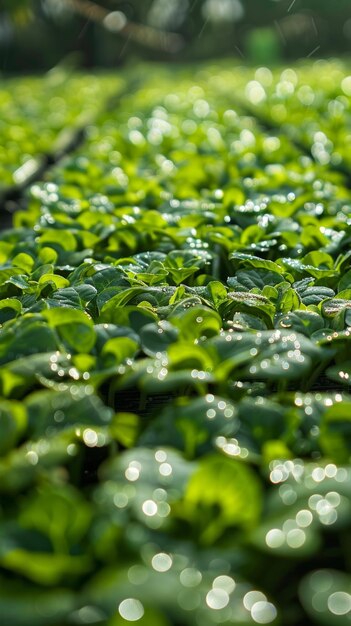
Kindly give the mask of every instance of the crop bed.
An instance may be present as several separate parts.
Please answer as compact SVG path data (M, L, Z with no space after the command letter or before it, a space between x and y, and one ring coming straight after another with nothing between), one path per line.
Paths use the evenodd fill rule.
M0 99L7 106L0 127L0 212L12 225L0 231L0 614L4 624L14 626L70 626L86 624L118 626L132 622L145 626L280 625L323 624L327 626L350 624L351 611L351 250L351 187L350 183L351 69L339 61L320 61L283 70L206 65L194 69L147 67L114 77L63 76L57 70L43 81L19 78L1 88ZM27 166L34 159L45 167Z

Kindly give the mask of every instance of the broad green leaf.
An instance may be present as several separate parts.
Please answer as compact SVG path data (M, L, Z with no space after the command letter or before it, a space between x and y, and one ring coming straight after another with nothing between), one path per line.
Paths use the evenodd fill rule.
M266 501L265 514L261 524L252 534L252 540L260 549L273 555L298 559L312 555L321 549L321 534L325 528L329 533L347 525L351 511L349 471L344 468L339 468L332 463L310 464L304 464L300 459L294 460L277 460L271 463L270 479L274 486L270 492Z
M188 401L181 399L172 406L168 406L162 411L160 416L155 418L149 426L145 429L140 438L140 444L152 446L161 445L170 445L184 451L187 458L193 458L197 455L202 454L213 446L215 436L226 436L230 437L236 434L239 428L239 424L236 418L236 410L233 404L220 397L208 394L203 397Z
M306 278L299 281L293 285L294 288L297 292L303 304L307 306L312 304L317 305L324 300L328 299L333 298L335 294L333 290L327 287L313 285L314 280Z
M262 500L262 490L260 482L254 472L241 461L217 455L205 456L199 463L198 468L191 477L187 486L183 500L178 504L177 513L191 522L197 530L200 541L206 544L213 544L228 528L240 527L246 530L255 526L261 514Z
M67 251L72 251L76 250L77 246L77 242L75 237L72 232L67 229L63 230L57 231L53 229L47 229L40 237L40 244L58 244L62 248Z
M0 285L2 285L19 275L23 274L23 271L19 268L0 268Z
M275 327L281 329L290 329L294 331L310 337L315 333L324 328L325 322L321 316L314 312L306 310L296 310L284 315L280 315L276 317L275 323Z
M60 431L73 427L91 427L108 425L112 416L112 411L104 405L98 397L94 396L92 388L84 385L73 385L69 391L55 392L57 391L39 391L29 395L25 402L29 417L29 428L31 433L34 438L39 438L43 436L51 436Z
M235 333L224 333L219 336L208 341L206 345L210 348L211 353L217 354L218 363L217 367L221 371L228 361L228 367L227 376L232 370L239 369L241 375L250 379L265 379L269 380L278 379L300 379L312 372L312 364L329 354L303 335L287 330Z
M50 352L46 353L40 353L22 357L0 367L0 382L2 394L7 397L23 395L24 393L37 386L42 378L50 379L61 378L62 375L69 377L69 371L72 367L72 363L63 355L57 352ZM76 371L73 375L76 376Z
M135 306L122 306L112 307L112 306L105 309L101 314L99 318L99 323L116 324L119 326L130 326L137 334L146 325L151 323L157 321L157 315L151 310L142 306L139 307Z
M88 353L93 347L96 341L96 337L91 318L83 311L66 307L58 307L42 312L43 316L53 328L57 328L61 338L70 348L79 352L84 352Z
M159 353L166 351L171 344L176 342L179 334L178 329L166 320L163 320L157 323L147 324L143 326L140 333L140 337L143 350L146 354L153 357Z
M0 301L0 325L7 321L14 318L19 316L22 312L22 306L20 301L13 298L8 298Z
M169 367L173 370L190 370L194 369L211 371L213 367L213 364L212 360L204 348L199 345L193 345L191 342L179 341L178 342L170 345L168 351Z
M102 349L102 355L105 359L111 365L118 365L124 362L128 359L133 358L138 350L138 343L132 339L128 337L115 337L108 340L104 345Z
M51 273L45 273L40 276L39 281L39 286L43 287L51 284L53 288L58 290L69 287L69 281L63 277L57 274Z
M35 530L49 537L54 551L58 553L68 552L70 547L81 541L87 532L91 521L91 511L88 504L76 489L67 485L63 487L43 486L24 502L18 520L22 527Z
M253 255L238 252L234 252L228 257L234 261L234 265L237 267L243 266L244 267L250 267L261 270L266 270L269 272L273 272L280 275L283 269L276 263L272 261L261 258Z
M210 281L207 286L207 290L209 294L210 298L214 305L217 310L221 302L227 298L227 291L224 285L219 281Z
M58 467L62 467L71 463L78 457L79 449L77 445L77 438L72 429L69 431L63 432L45 440L45 446L43 446L43 439L41 438L36 441L29 441L20 447L11 451L2 459L0 459L0 490L2 494L18 494L32 485L38 480L42 481L43 477L49 474Z
M39 353L57 351L58 343L54 330L47 325L42 319L29 315L20 317L15 321L11 321L0 330L0 363L2 364L10 362L19 358Z
M257 621L254 617L264 620L268 623L277 623L277 610L273 602L268 602L266 596L241 578L225 570L221 561L212 568L209 563L192 561L187 567L183 567L188 558L181 546L176 546L173 552L159 552L159 548L153 546L143 563L137 563L128 568L122 568L117 572L115 568L105 568L99 576L95 577L84 591L84 598L106 614L114 616L107 626L121 626L133 618L145 626L166 626L169 613L176 616L177 621L187 626L191 626L194 620L213 626L220 620L223 624L233 624L237 626L253 626ZM250 600L261 601L254 611L250 611L245 605Z
M274 305L264 296L250 292L230 292L228 295L228 300L224 302L220 305L219 312L224 319L230 319L236 312L247 313L258 317L262 319L268 327L272 327L272 322L275 311Z
M170 512L170 504L182 496L188 479L195 467L192 463L186 462L177 451L164 447L153 449L139 447L132 450L129 450L109 461L102 469L102 476L105 481L98 487L99 500L101 509L108 511L114 510L125 519L126 512L129 518L137 520L151 527L159 527L167 524L167 518ZM169 493L165 501L162 497L158 499L155 489L162 489ZM125 500L128 493L128 502L122 506L118 504ZM151 505L151 509L146 506L145 502ZM151 516L150 511L155 511Z
M333 279L338 277L338 272L328 265L327 267L323 262L324 257L322 257L320 266L315 265L310 262L311 258L307 255L304 259L299 260L291 258L283 258L279 259L279 263L297 279L306 274L316 279ZM316 262L318 263L319 258L317 255ZM331 257L328 258L332 260Z
M196 341L201 338L204 339L218 334L222 326L222 321L218 313L204 306L200 307L191 307L190 310L180 311L178 315L172 315L168 318L171 323L179 329L179 334L180 340L192 340Z
M264 269L250 269L248 270L238 270L235 276L229 277L227 281L230 288L236 291L250 291L253 289L257 288L261 290L267 285L276 286L284 280L282 275L276 272Z

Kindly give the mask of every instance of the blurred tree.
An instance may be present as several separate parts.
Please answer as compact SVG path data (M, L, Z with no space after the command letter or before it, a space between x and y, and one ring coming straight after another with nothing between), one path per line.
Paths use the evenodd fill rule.
M1 12L5 13L15 21L19 24L23 24L31 17L32 13L32 5L33 3L29 0L2 0L0 7Z
M193 60L217 56L242 56L256 63L270 62L281 57L286 59L307 56L316 48L319 55L347 53L350 49L351 37L351 0L337 0L336 4L327 0L93 0L26 0L0 0L0 67L9 71L48 68L70 52L80 51L85 66L99 65L114 66L134 57L162 60L174 58L178 61ZM174 31L184 38L186 45L182 48L177 39L166 40L163 36L165 31ZM1 60L7 50L7 68ZM24 25L31 15L30 25Z

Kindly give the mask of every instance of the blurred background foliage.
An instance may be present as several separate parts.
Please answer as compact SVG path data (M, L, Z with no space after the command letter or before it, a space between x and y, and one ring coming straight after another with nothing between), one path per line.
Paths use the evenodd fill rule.
M113 33L77 10L77 5L88 4L83 0L0 0L0 72L7 73L42 71L51 67L70 55L82 67L115 67L131 59L190 61L221 56L236 56L252 63L271 63L315 55L321 56L344 55L349 52L351 41L351 0L225 0L98 0L94 3L127 19L127 23L143 25L147 28L136 37L125 29ZM147 45L148 32L147 27L178 33L182 37L183 45L169 46Z

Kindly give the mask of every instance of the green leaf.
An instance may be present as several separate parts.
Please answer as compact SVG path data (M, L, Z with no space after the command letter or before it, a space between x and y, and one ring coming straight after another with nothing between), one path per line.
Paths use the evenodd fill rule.
M113 417L109 428L109 432L112 438L127 448L131 448L136 442L140 428L140 421L138 415L131 413L118 413Z
M95 288L90 285L80 285L75 288L69 287L62 289L58 289L47 301L50 307L60 306L61 307L66 307L84 310L86 306L95 296L97 292Z
M88 353L93 347L96 341L96 337L91 318L83 311L66 307L50 309L42 312L42 315L53 328L57 328L61 339L67 344L69 348L77 351Z
M104 308L104 309L99 318L99 323L110 323L122 326L130 326L137 334L146 325L151 323L157 321L157 315L145 307L129 306L125 306L111 307L113 306Z
M2 364L10 362L21 357L28 356L38 353L57 351L57 338L54 331L42 320L30 315L18 318L18 320L8 322L0 332L0 363Z
M274 485L266 500L265 515L260 526L252 532L252 540L260 549L273 555L298 559L310 556L318 551L321 546L321 534L324 528L329 532L336 531L343 526L347 526L351 510L349 475L349 470L325 463L305 464L300 460L275 460L271 465L270 479Z
M212 455L201 459L198 468L191 477L187 486L183 500L179 503L178 514L187 518L197 529L201 541L206 544L212 544L223 534L226 529L238 526L246 530L255 526L261 514L262 500L262 490L260 482L253 471L247 466L243 462L218 455Z
M332 298L336 295L333 290L327 287L324 287L320 285L315 286L314 283L315 281L311 278L305 278L293 284L294 289L296 290L303 304L307 306L312 304L317 305L324 300L328 298L328 299Z
M71 231L67 229L56 230L54 229L46 229L44 233L40 237L40 244L57 244L66 251L72 251L76 250L77 246L76 239Z
M0 403L0 431L1 435L0 442L0 457L13 448L23 435L27 426L27 415L25 409L21 403L13 401L8 401L2 400Z
M162 320L157 323L147 324L141 328L140 337L143 350L146 354L153 357L159 353L166 351L170 345L176 342L178 338L179 332L172 324L165 320Z
M51 379L59 377L58 372L62 373L66 376L69 376L69 371L73 364L63 355L55 352L41 353L27 356L20 358L0 367L0 382L2 394L7 397L22 395L27 392L32 388L37 386L41 378Z
M217 310L222 301L227 298L227 291L224 285L219 281L210 281L207 286L207 290L209 294L210 299L213 303Z
M38 282L40 287L45 287L49 284L55 290L60 290L69 287L69 281L63 277L57 274L51 273L46 273L41 275Z
M299 279L303 275L308 275L314 278L319 279L337 278L338 274L329 263L333 260L329 255L325 255L328 257L328 265L324 263L325 258L322 253L316 253L316 256L311 257L310 255L306 255L303 259L299 260L291 258L283 258L279 259L279 263L294 276ZM314 258L316 265L310 263ZM321 266L317 266L319 262Z
M322 303L322 312L324 316L328 318L332 318L339 314L346 308L351 308L351 300L347 300L335 298L333 299L329 299Z
M187 458L194 458L213 448L215 437L220 436L232 437L239 430L239 424L236 418L236 410L232 403L220 397L207 394L206 396L192 400L180 399L173 406L169 405L162 411L160 416L155 418L144 431L140 438L140 444L149 446L164 445L171 445L184 452Z
M281 275L282 269L278 264L272 261L260 258L253 255L237 252L233 252L228 258L234 261L234 266L237 267L243 266L244 267L251 267L257 269L267 270L269 272L273 272L276 274Z
M263 269L250 269L248 270L238 270L235 276L228 278L227 282L230 288L236 291L250 291L256 288L263 290L266 285L274 286L279 284L284 280L282 275L276 272Z
M201 338L203 339L217 335L221 329L222 325L222 321L218 313L204 306L200 307L194 306L189 310L179 311L177 315L172 315L168 318L171 323L179 329L179 335L180 339L185 341L190 340L196 341Z
M23 507L19 517L19 522L23 527L35 530L50 538L54 551L66 553L70 547L83 539L87 532L91 521L91 511L88 504L76 489L68 485L63 487L45 486L39 489L23 503Z
M45 435L50 437L57 432L73 427L91 427L108 425L112 416L112 411L103 405L100 399L92 394L92 388L86 389L84 385L75 385L68 391L42 391L36 392L28 396L25 403L28 411L29 419L29 427L33 437L39 438Z
M302 334L308 337L312 337L314 333L324 328L324 320L319 314L311 311L296 310L291 312L286 315L278 315L275 322L275 327L281 329L289 329Z
M2 324L9 320L19 316L22 312L22 305L20 301L13 298L8 298L0 301L0 324Z
M149 511L142 505L149 500L154 500L155 489L163 489L170 494L166 500L170 505L182 495L189 477L194 470L194 465L186 461L175 451L166 447L151 449L139 447L126 451L105 464L102 470L103 483L98 487L100 506L104 511L116 510L116 502L120 501L119 496L129 494L126 510L122 512L124 519L126 511L130 518L154 526L158 528L162 525L167 525L167 518L164 514L165 509L169 512L169 506L160 505L161 499L154 515L148 515ZM121 512L124 506L120 508L117 503L117 512ZM134 490L129 490L132 484Z
M188 369L206 370L211 371L213 367L213 363L212 360L204 348L199 345L194 345L189 342L178 341L178 342L169 346L168 351L168 356L170 369L175 370L190 370Z
M108 340L104 345L102 349L102 355L111 367L111 365L119 365L129 359L133 358L138 350L138 343L132 339L128 337L115 337Z
M221 304L219 310L220 314L223 318L228 320L237 312L247 313L247 314L256 316L262 319L268 327L272 327L275 308L273 304L264 296L250 292L230 292L228 295L228 300Z
M269 380L280 379L300 379L312 373L312 365L328 354L305 336L286 330L271 331L239 333L224 333L219 336L208 341L207 345L213 353L217 353L218 363L216 367L220 373L227 360L229 369L226 373L227 377L231 371L240 367L240 374L250 379L265 379Z

